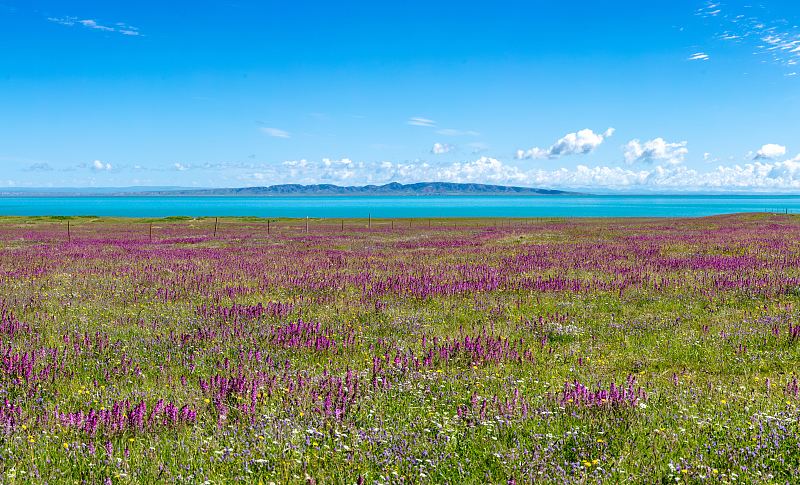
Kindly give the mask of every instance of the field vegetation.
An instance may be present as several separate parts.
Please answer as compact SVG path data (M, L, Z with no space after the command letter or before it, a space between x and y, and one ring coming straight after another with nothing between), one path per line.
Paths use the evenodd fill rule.
M761 214L692 219L384 220L304 221L249 219L200 219L0 218L0 483L21 483L596 483L797 482L800 464L800 218Z

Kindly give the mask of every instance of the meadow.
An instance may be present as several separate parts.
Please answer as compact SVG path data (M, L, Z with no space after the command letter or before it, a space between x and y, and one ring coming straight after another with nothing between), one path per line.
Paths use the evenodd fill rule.
M800 218L791 215L747 214L693 219L334 220L195 219L0 218L0 483L517 483L795 483L800 473L800 308Z

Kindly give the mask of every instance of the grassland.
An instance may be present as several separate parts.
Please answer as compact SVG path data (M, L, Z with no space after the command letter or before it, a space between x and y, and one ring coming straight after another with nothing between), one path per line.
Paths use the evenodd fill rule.
M198 219L0 218L0 483L596 483L795 482L800 474L800 394L796 377L800 355L800 217L759 214L690 219L393 220L308 221L247 219Z

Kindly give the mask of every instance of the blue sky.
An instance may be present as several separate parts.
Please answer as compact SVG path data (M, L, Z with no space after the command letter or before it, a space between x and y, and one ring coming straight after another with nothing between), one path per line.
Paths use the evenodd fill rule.
M0 0L0 186L124 186L135 185L240 186L298 183L352 184L443 180L563 188L636 191L797 191L800 181L800 2L614 2L576 1L567 6L545 1L435 1L371 2L259 1L132 2Z

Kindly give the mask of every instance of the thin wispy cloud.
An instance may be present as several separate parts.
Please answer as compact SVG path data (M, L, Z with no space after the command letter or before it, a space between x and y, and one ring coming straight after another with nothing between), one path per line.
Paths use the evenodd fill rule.
M82 19L72 16L66 17L48 17L48 21L61 25L71 27L76 26L98 31L116 33L127 36L142 36L138 28L122 23L116 23L112 25L104 25L93 19Z
M590 153L603 143L605 139L612 136L615 132L615 128L608 128L604 133L596 133L590 129L584 129L573 133L569 133L557 141L547 149L535 147L527 150L518 150L516 154L516 159L554 159L570 155L585 155Z
M436 126L436 122L430 119L421 117L411 117L407 122L408 125L426 127L432 127Z
M261 127L261 132L271 137L286 139L290 138L290 134L284 130L272 127Z
M688 60L693 61L706 61L710 59L710 56L707 54L702 52L698 52L691 55L688 59Z
M24 171L35 172L50 172L54 170L54 169L49 163L45 162L35 162L26 167Z
M715 23L719 31L716 35L717 40L742 44L750 48L754 54L763 57L765 61L789 67L798 65L800 61L800 25L787 19L767 20L768 16L763 6L757 5L744 5L740 6L718 2L708 2L705 6L698 10L697 14L710 22Z

